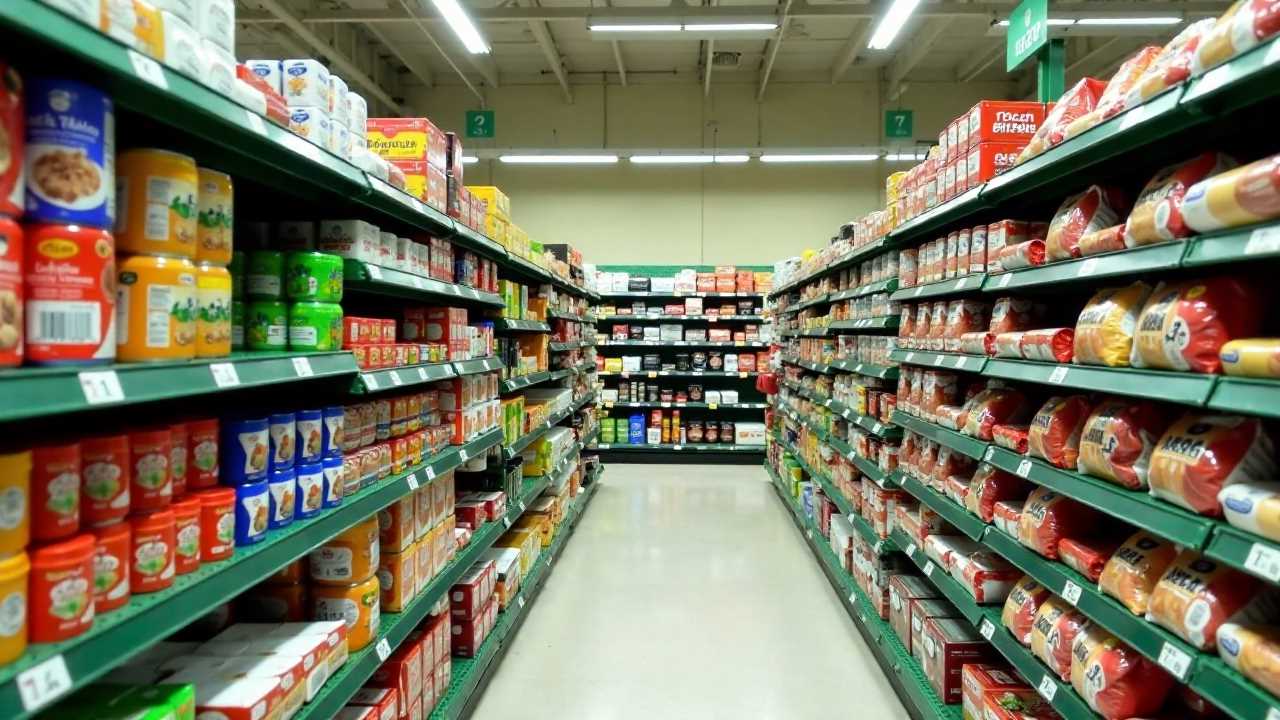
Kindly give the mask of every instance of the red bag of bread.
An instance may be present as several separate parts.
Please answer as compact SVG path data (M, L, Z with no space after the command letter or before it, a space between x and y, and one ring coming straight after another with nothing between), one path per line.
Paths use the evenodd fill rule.
M997 528L1016 539L1018 535L1018 526L1020 522L1023 508L1025 504L1025 499L1000 501L995 504L992 521Z
M970 480L968 476L952 475L945 479L944 487L946 496L959 505L964 506L970 490L969 484Z
M917 461L915 465L916 476L918 480L927 484L931 482L934 467L936 464L939 445L930 440L925 439L921 443Z
M1262 581L1249 574L1213 560L1193 550L1183 550L1166 570L1152 592L1146 616L1148 620L1166 628L1201 650L1212 651L1216 648L1216 638L1218 627L1231 618L1239 622L1257 621L1275 621L1280 614L1277 604L1279 590L1273 588L1261 593Z
M1002 623L1022 645L1029 645L1031 632L1036 612L1041 604L1051 596L1050 590L1029 576L1025 576L1013 586L1003 606L1001 616Z
M1136 107L1167 89L1185 80L1190 76L1192 60L1199 44L1202 39L1214 25L1216 18L1204 18L1188 25L1163 47L1160 53L1129 92L1125 101L1126 108Z
M967 332L961 335L959 342L959 352L972 355L987 355L991 351L995 336L989 332L980 331L976 332Z
M1049 328L1024 331L1020 344L1020 352L1024 359L1036 361L1066 363L1071 362L1074 352L1074 328Z
M1002 248L997 257L1002 271L1008 271L1043 265L1046 260L1045 242L1040 239L1032 239Z
M1000 252L1006 247L1024 242L1036 235L1028 235L1030 225L1026 221L1010 220L1003 220L987 226L986 235L987 247L986 251L987 263L986 272L992 273L1002 271L999 259Z
M916 308L916 317L913 336L915 342L914 347L922 349L927 345L927 339L931 331L930 326L932 314L932 306L928 303L920 303Z
M1026 454L1028 449L1030 425L1023 425L1000 424L993 426L993 442L997 445L1021 454Z
M1079 238L1078 248L1081 256L1091 256L1125 249L1125 222L1088 233Z
M938 450L937 459L932 475L934 487L945 487L947 478L954 476L970 477L974 471L976 461L949 447L940 445Z
M1244 482L1255 482L1272 479L1276 473L1273 444L1260 419L1253 417L1188 412L1170 426L1158 442L1152 454L1149 479L1151 495L1204 515L1220 518L1223 513L1217 496L1225 485Z
M1019 157L1016 164L1021 164L1060 143L1065 137L1066 130L1072 121L1094 109L1100 96L1106 88L1107 82L1091 78L1083 78L1073 86L1058 100Z
M958 379L954 373L929 370L924 372L923 389L920 402L921 414L927 418L933 418L938 405L957 405Z
M1085 538L1063 538L1059 544L1059 561L1066 565L1094 583L1098 581L1106 564L1122 543L1121 539L1112 537L1087 537Z
M1077 635L1089 626L1090 621L1064 599L1051 595L1039 607L1033 620L1030 642L1031 650L1038 658L1064 681L1070 680L1070 675L1073 643Z
M936 301L932 306L929 329L928 349L940 351L943 349L944 339L946 337L947 327L948 305L947 301Z
M1122 215L1128 211L1128 201L1123 192L1116 188L1092 185L1080 194L1070 197L1061 204L1050 224L1045 243L1045 255L1050 262L1080 257L1079 240L1085 235L1117 224Z
M992 343L992 356L1003 358L1022 359L1022 339L1026 331L1011 331L996 334Z
M1077 634L1072 649L1071 676L1072 686L1091 708L1106 720L1125 720L1154 713L1163 706L1174 684L1174 679L1162 669L1098 625L1094 624Z
M1148 401L1125 398L1108 398L1099 403L1086 420L1081 436L1077 468L1079 472L1096 476L1135 490L1147 488L1148 472L1151 455L1157 442L1169 426L1171 418L1161 407Z
M904 303L901 307L898 335L899 339L904 339L913 337L916 331L915 320L916 315L912 305Z
M1117 600L1136 615L1143 615L1147 612L1151 594L1156 584L1177 555L1177 549L1173 544L1144 531L1137 531L1124 542L1107 561L1099 578L1099 589Z
M944 334L944 349L948 352L958 352L960 348L960 340L962 335L984 329L989 323L989 307L987 303L975 300L953 300L948 304L947 319Z
M1044 313L1045 307L1035 303L1028 299L1005 296L997 299L992 307L990 324L987 331L995 336L1002 333L1032 329Z
M957 559L952 568L951 574L974 598L978 604L993 604L1005 601L1015 584L1022 576L1021 572L1001 556L991 551L980 550L965 557Z
M1220 348L1227 342L1236 338L1256 336L1261 328L1263 310L1266 304L1257 289L1243 279L1224 276L1160 286L1153 292L1140 313L1130 360L1132 366L1221 374Z
M1107 119L1126 109L1125 100L1129 93L1137 84L1145 72L1161 53L1161 46L1147 46L1140 49L1122 63L1120 67L1109 81L1106 89L1099 99L1095 113L1099 121ZM1069 131L1069 137L1077 134Z
M1091 407L1088 399L1085 395L1051 396L1041 407L1031 421L1028 436L1028 455L1043 458L1056 467L1071 469L1076 469L1081 432Z
M938 424L944 427L958 432L964 423L965 411L961 405L939 405L935 412L935 419Z
M1089 534L1093 525L1099 521L1099 514L1095 510L1053 490L1043 487L1036 487L1031 491L1025 504L1019 524L1018 539L1023 545L1052 560L1058 559L1058 544L1064 537L1077 537Z
M967 415L962 433L987 441L992 440L992 428L998 424L1017 423L1025 420L1029 412L1027 400L1024 394L1019 390L989 383L986 388L975 395L965 404Z
M1234 161L1221 153L1205 152L1181 163L1163 168L1144 186L1124 226L1123 244L1129 248L1191 236L1192 231L1184 222L1181 211L1184 197L1192 185L1235 166Z
M965 504L966 508L985 522L990 523L994 520L997 503L1007 500L1025 500L1031 490L1029 484L1021 478L983 462L974 474L969 484L969 489Z

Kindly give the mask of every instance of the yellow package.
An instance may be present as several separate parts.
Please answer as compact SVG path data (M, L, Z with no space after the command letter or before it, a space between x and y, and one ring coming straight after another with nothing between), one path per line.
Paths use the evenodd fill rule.
M1227 342L1221 347L1219 355L1224 373L1232 376L1266 378L1280 378L1280 338L1244 338Z
M1217 174L1194 184L1186 192L1181 210L1186 225L1197 233L1206 233L1221 229L1241 226L1272 219L1277 216L1278 194L1274 179L1280 172L1280 155L1272 155L1240 167Z
M381 555L380 564L377 574L381 592L381 611L400 612L411 602L417 591L416 582L417 557L411 545L407 552L386 552Z
M414 494L409 494L378 511L379 535L380 548L382 552L403 552L415 541L415 509Z
M498 547L516 548L521 551L520 561L522 578L526 576L532 568L532 564L537 558L538 552L541 548L541 537L538 531L534 529L516 526L502 535L494 545Z
M1259 41L1252 28L1255 17L1251 2L1247 0L1237 0L1230 8L1221 15L1197 46L1192 65L1192 74L1200 74L1220 64L1242 52L1256 45Z
M1126 287L1102 289L1091 298L1079 315L1075 329L1074 344L1074 362L1081 364L1103 365L1115 367L1128 366L1138 316L1152 288L1143 282L1134 282Z
M144 54L157 59L162 58L164 54L164 31L160 11L153 5L145 0L134 0L133 7L136 18L136 23L134 31L135 39L135 48Z
M466 186L472 195L488 201L488 214L497 216L504 220L509 220L511 216L510 200L497 186Z

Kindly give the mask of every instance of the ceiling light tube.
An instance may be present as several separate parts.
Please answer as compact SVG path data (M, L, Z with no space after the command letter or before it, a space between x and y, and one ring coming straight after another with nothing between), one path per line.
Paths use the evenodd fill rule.
M739 164L749 162L749 156L745 154L739 154L737 155L718 155L714 156L714 162L717 164Z
M778 27L777 23L724 23L720 24L688 24L684 25L684 30L691 32L741 31L763 31L774 30Z
M708 164L713 162L713 156L709 155L634 155L629 158L630 162L638 164Z
M921 0L895 0L877 26L868 44L868 48L876 50L886 49L890 46L919 4Z
M624 24L596 24L588 26L590 31L615 32L679 32L681 29L681 25L675 24L636 24L632 25Z
M462 155L462 162L465 164L474 164L478 162L479 158L476 156L466 155Z
M1179 17L1097 17L1095 18L1081 18L1076 20L1076 25L1093 26L1154 26L1175 25L1184 21Z
M891 162L908 162L921 161L927 158L927 153L890 153L885 156L884 160Z
M1049 18L1047 22L1048 26L1069 26L1075 24L1077 21L1071 18ZM998 20L996 24L1002 27L1006 27L1010 24L1008 19Z
M618 163L618 155L500 155L499 160L504 163L511 164L609 164Z
M457 0L432 0L433 4L469 53L476 54L487 54L491 51L489 46L470 17L461 6Z
M768 163L829 163L852 162L867 162L877 160L879 155L873 154L761 154L760 161Z

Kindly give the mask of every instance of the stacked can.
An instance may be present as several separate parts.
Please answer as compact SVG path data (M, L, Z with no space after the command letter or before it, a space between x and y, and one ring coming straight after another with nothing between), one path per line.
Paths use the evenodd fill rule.
M247 253L244 286L248 298L244 323L245 346L251 350L273 350L326 351L342 349L342 330L343 260L340 256L312 251L313 239L302 246L292 243L290 250L255 250Z

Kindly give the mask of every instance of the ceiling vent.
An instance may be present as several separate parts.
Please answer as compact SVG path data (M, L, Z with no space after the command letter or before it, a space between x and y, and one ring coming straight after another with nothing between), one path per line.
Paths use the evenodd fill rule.
M721 51L714 51L712 55L712 66L719 68L735 68L739 66L741 57L741 52Z

